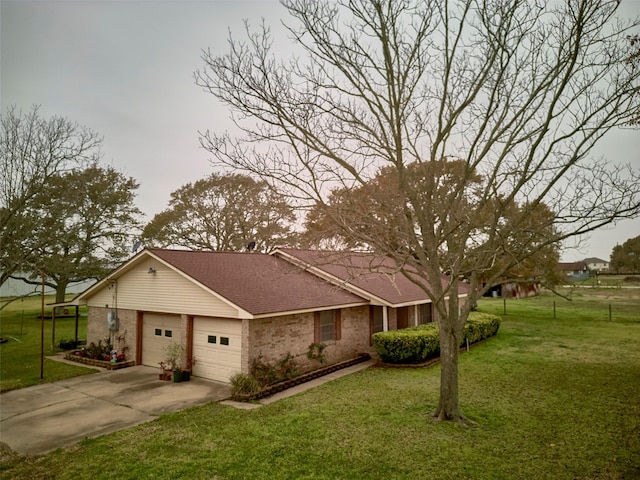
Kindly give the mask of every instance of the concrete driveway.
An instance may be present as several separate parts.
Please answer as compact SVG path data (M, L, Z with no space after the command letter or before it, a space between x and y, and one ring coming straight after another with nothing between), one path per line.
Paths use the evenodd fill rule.
M161 414L228 398L231 392L229 385L192 377L189 382L175 383L158 380L159 368L136 366L113 371L104 371L99 373L21 389L0 394L0 441L6 444L13 450L21 454L41 455L61 447L70 446L87 437L95 437L150 421Z

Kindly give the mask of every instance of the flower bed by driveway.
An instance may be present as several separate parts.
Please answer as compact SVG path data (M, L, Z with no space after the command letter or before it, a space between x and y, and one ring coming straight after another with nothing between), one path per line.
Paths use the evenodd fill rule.
M109 362L111 361L93 359L77 355L75 351L65 354L64 359L92 366L96 366L110 370L114 370L128 367L136 365L134 360L127 361L120 361L115 363Z

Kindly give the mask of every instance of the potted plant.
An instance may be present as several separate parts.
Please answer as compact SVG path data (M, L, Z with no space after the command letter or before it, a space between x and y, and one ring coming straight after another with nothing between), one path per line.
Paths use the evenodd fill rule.
M163 372L159 374L159 380L166 381L172 380L171 379L171 371L168 367L164 361L159 362L162 371Z
M172 372L174 382L181 382L183 379L183 360L185 353L184 345L172 341L165 349L165 358L163 362L166 366L166 368Z

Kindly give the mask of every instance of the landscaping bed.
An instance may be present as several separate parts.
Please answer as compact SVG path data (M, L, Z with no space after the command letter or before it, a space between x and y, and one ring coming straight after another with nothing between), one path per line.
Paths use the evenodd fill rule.
M99 360L86 357L83 357L78 354L79 350L74 350L76 351L69 352L65 354L64 358L71 361L87 365L101 367L110 370L115 370L128 367L136 365L134 360L127 361L120 361L113 363L109 361L103 360Z
M288 379L266 387L257 392L250 394L238 394L234 396L234 400L245 401L257 400L274 394L292 387L309 381L348 367L370 360L371 356L366 353L362 353L358 357L305 373L294 378Z

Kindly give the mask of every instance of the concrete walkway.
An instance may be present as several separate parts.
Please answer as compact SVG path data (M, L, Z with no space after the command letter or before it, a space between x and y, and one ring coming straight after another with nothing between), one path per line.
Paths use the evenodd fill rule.
M251 409L266 405L371 366L376 362L372 360L340 370L262 399L257 404L229 401L231 389L229 385L194 377L189 382L175 383L158 380L159 368L138 366L77 377L53 383L39 385L0 394L0 441L19 454L42 455L59 448L73 445L88 437L92 438L151 421L159 415L214 401L237 408Z

